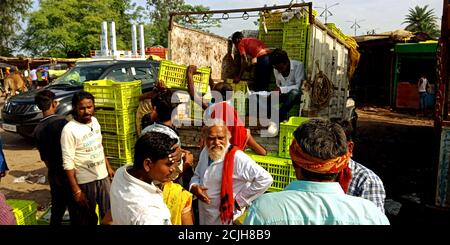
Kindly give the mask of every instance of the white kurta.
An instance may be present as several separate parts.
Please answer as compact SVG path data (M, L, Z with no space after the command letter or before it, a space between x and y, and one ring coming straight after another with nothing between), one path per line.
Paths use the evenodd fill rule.
M118 169L115 174L111 187L110 193L111 207L111 212L114 225L167 225L171 224L170 220L171 216L169 210L165 204L163 199L163 195L161 190L153 184L149 184L134 177L125 170L132 165L127 165Z
M269 188L273 181L272 176L263 168L242 151L238 150L235 154L233 173L233 196L241 208L249 206L254 199L261 195ZM194 174L189 185L199 184L208 188L206 192L212 202L209 205L199 200L199 225L221 225L220 214L219 210L220 204L220 198L223 164L223 159L214 161L208 166L209 159L207 150L205 147L200 154L199 161ZM242 208L242 211L234 210L234 219L238 218L246 210Z

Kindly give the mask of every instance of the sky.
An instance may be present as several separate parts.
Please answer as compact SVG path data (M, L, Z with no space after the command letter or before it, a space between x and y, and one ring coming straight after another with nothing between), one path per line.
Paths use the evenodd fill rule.
M361 28L357 29L356 35L362 35L372 30L378 33L400 29L404 29L407 25L402 23L410 9L419 6L429 5L428 9L434 9L435 15L439 18L438 23L440 25L442 14L443 0L316 0L312 0L313 8L329 6L339 3L328 10L334 15L328 17L328 22L335 23L346 35L354 35L355 30L350 28L355 20ZM212 10L251 8L276 5L286 5L290 3L290 0L197 0L185 0L185 3L192 5L202 5L207 6ZM228 37L234 32L240 30L253 29L257 30L257 26L253 22L258 18L254 17L246 21L239 19L222 21L222 27L218 29L213 27L210 31L221 36ZM139 5L145 6L146 0L133 0ZM323 9L316 9L319 16ZM324 23L324 17L318 17L321 22ZM297 2L301 3L303 1L299 0Z

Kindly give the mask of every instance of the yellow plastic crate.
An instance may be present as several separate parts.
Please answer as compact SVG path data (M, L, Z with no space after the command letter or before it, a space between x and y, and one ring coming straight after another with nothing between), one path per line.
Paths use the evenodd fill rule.
M269 30L279 30L283 28L284 24L281 20L282 12L272 12L270 13L266 13L264 14L265 20L266 29ZM263 17L261 14L260 19L260 31L263 30L264 30Z
M242 80L238 83L233 83L233 79L226 79L226 82L231 85L232 88L234 92L239 91L243 93L243 94L247 94L248 86L248 82L243 80Z
M134 152L134 146L137 139L137 134L119 135L113 135L104 133L106 134L102 134L102 144L104 148L105 156L117 158L124 159L128 162L133 162Z
M309 118L305 117L290 117L288 121L289 122L281 123L280 124L279 143L279 147L278 156L281 157L286 158L290 158L289 149L293 139L294 138L293 133L301 124L302 123L309 120Z
M6 203L13 208L13 212L15 216L16 221L18 225L36 225L37 223L36 215L37 211L37 203L31 200L7 199Z
M91 93L95 99L95 106L98 108L104 107L105 108L112 108L118 110L125 110L125 109L138 107L139 101L139 97L141 94L141 81L139 80L128 82L115 82L111 80L97 80L83 83L84 85L84 90Z
M261 30L260 29L258 38L268 47L271 48L282 48L283 40L283 30L281 29L277 30L268 30L267 33L263 30Z
M187 80L186 78L187 66L183 65L176 64L170 61L164 60L160 62L160 67L158 77L159 80L163 81L168 88L176 89L187 90ZM196 91L201 93L205 93L208 91L209 83L209 78L211 69L207 67L201 67L196 70L200 73L193 76L194 82L194 86Z
M136 123L135 125L136 117L136 108L130 108L127 110L98 110L95 112L95 116L101 126L101 132L111 133L119 135L125 135L137 132L136 131Z
M125 165L129 164L133 164L133 161L125 159L119 158L108 157L108 159L110 163L111 166L114 170L115 171L119 168Z
M279 158L271 156L264 156L252 154L246 152L255 162L261 166L271 174L273 179L273 182L271 186L268 190L270 192L274 192L283 190L290 182L296 180L295 171L293 167L291 159Z

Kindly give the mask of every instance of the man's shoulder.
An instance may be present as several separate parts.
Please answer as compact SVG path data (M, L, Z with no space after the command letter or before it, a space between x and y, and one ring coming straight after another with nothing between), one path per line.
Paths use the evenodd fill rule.
M351 160L349 164L349 166L352 172L353 178L356 178L356 182L361 182L359 181L367 182L378 183L383 186L383 183L381 179L375 172L361 164L352 160Z

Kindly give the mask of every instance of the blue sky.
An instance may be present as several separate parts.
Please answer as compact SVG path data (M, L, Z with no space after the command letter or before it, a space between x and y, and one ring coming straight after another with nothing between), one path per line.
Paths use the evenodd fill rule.
M409 8L413 8L417 5L422 6L429 5L429 9L434 9L434 13L439 19L439 26L442 15L442 10L443 4L442 0L317 0L313 0L313 6L325 7L325 3L329 6L339 2L339 4L329 9L334 15L328 18L328 22L334 22L345 34L354 35L354 30L349 28L356 19L361 28L357 30L357 35L365 34L368 31L374 29L377 33L399 29L403 29L406 25L402 23ZM214 10L248 8L261 7L267 4L268 6L277 5L285 5L290 3L290 0L195 0L185 0L186 3L193 5L204 5L209 7ZM214 33L227 37L237 30L248 29L256 29L256 26L251 22L257 18L251 18L247 21L241 20L233 20L223 21L221 29L210 29ZM145 5L146 0L135 0L136 4ZM318 17L323 23L325 18ZM321 9L316 9L320 15ZM303 2L299 0L296 2Z

